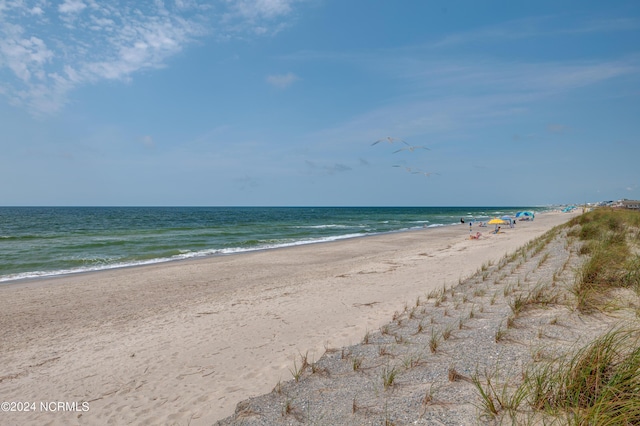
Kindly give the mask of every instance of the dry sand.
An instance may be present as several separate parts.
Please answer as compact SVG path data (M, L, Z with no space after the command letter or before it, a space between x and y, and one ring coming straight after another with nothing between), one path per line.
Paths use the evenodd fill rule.
M552 228L570 219L574 214L547 213L494 236L489 233L494 228L476 228L485 234L480 240L470 240L468 225L464 225L368 237L335 242L55 278L0 286L0 400L35 404L35 412L0 412L0 424L210 424L233 413L238 402L270 391L279 380L289 380L294 359L307 352L310 360L319 359L325 350L359 342L368 330L375 330L390 320L394 312L434 289L451 286L473 274L484 263L497 260ZM40 403L59 402L77 403L77 408L52 406L56 412L44 412Z

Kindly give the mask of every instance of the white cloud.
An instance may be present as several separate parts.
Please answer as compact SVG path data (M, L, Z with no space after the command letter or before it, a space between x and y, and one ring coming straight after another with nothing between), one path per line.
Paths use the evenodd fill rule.
M604 32L633 31L640 28L640 20L633 18L614 18L612 19L598 19L587 22L580 26L566 28L560 31L562 33L583 33Z
M379 55L352 55L348 58L334 57L330 59L358 62L362 66L387 74L401 83L406 92L399 92L384 105L351 117L348 121L313 135L326 147L331 144L342 145L355 141L359 144L367 141L372 142L383 136L392 135L409 140L419 135L420 140L411 143L428 145L434 141L439 142L460 138L473 138L471 129L512 120L527 114L532 105L553 97L620 77L639 74L640 66L638 59L633 57L619 60L596 62L557 62L517 63L487 59L482 61L461 59L439 60L423 57L413 50L400 49L395 51L385 50L386 65L380 65ZM550 132L571 132L571 128L565 124L552 124L546 130ZM304 52L304 59L319 57L324 60L327 56Z
M491 26L477 28L467 31L450 34L429 45L433 48L449 48L454 46L487 42L504 41L512 41L516 39L535 37L547 37L557 35L569 34L592 33L630 31L640 29L640 20L632 18L606 19L600 19L593 21L582 21L575 23L566 23L561 16L538 16L528 18L518 19Z
M227 0L227 2L236 14L247 19L254 20L262 18L270 19L290 13L292 9L292 5L296 0Z
M184 0L131 3L125 0L65 0L61 3L40 0L0 1L0 94L6 96L11 104L23 106L35 114L53 114L65 105L69 92L80 86L107 80L129 81L139 70L165 67L166 60L201 38L219 33L229 37L262 34L272 34L282 29L283 21L292 11L292 6L301 0L219 0L214 4L201 0ZM286 78L275 84L288 85L292 83Z
M287 88L300 78L294 74L290 72L286 74L276 75L271 75L266 78L267 82L272 85L278 88L283 89Z
M222 0L227 7L222 16L222 23L226 31L249 33L256 35L263 35L276 34L287 26L282 19L291 15L293 11L293 6L297 3L301 3L308 0Z
M640 70L640 61L633 56L616 60L548 62L524 62L500 61L490 58L483 60L452 60L446 61L434 60L429 57L416 60L417 56L400 56L392 62L402 64L400 73L392 67L387 71L400 80L411 82L416 90L425 90L432 94L437 93L447 94L451 87L463 88L472 93L510 94L515 98L525 99L538 98L590 86L624 76L637 74Z
M65 0L64 3L59 6L58 9L59 12L65 14L77 13L81 11L87 7L81 0Z
M28 82L34 79L42 79L44 76L44 66L53 56L53 52L47 48L43 40L35 36L25 37L23 32L19 26L7 25L3 31L11 36L7 38L0 39L0 64L11 69L17 78L23 82Z

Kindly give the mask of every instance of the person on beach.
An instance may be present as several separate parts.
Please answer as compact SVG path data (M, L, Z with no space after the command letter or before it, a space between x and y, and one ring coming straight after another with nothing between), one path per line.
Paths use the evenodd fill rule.
M463 218L461 218L460 221L463 225L465 223Z
M479 232L478 232L474 235L470 235L470 239L480 239L480 238L482 234Z
M499 226L497 226L494 232L494 234L496 234L500 232L501 227Z

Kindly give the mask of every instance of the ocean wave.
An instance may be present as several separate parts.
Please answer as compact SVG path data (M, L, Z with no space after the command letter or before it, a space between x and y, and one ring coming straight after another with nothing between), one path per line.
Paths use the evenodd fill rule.
M127 262L122 262L110 264L104 264L71 268L48 271L31 271L0 276L0 283L4 282L28 279L47 278L66 275L83 273L101 271L135 266L139 266L165 262L171 261L173 259L149 259L151 260L146 260Z
M210 253L212 252L207 250L200 252L194 252L195 257L199 256L198 253L206 253L205 256L210 254L230 254L246 252L272 249L304 245L320 243L360 237L372 234L352 233L354 234L349 234L321 237L309 238L305 239L284 241L264 242L251 247L233 247L215 250L215 253Z
M345 229L357 227L364 227L364 225L352 225L330 224L325 224L323 225L308 225L302 226L304 225L293 226L290 228L299 229Z
M174 261L208 257L218 255L226 255L265 250L334 241L359 237L370 234L355 233L349 234L305 239L303 240L272 242L266 242L249 247L234 247L202 250L196 251L180 250L178 254L167 257L163 257L141 260L107 263L100 263L51 271L33 271L0 276L0 283L4 282L28 279L46 278L51 277L74 274L100 271L130 267L156 264ZM97 260L94 258L88 258L85 260Z
M57 238L60 236L48 234L50 235L44 234L39 235L37 234L28 234L24 235L0 235L0 239L2 240L29 241L27 240L49 239Z

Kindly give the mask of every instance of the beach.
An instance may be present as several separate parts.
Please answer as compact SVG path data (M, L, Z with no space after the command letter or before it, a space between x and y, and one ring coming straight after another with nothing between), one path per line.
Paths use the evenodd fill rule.
M470 240L468 224L356 238L331 242L182 261L5 284L0 287L0 393L5 401L36 403L34 409L0 413L2 424L211 424L233 413L239 401L270 392L279 381L291 380L294 361L307 354L309 360L319 360L328 348L338 348L360 342L367 331L378 329L406 305L436 289L455 286L476 272L484 263L495 262L550 229L571 219L578 213L547 213L538 215L534 221L518 222L514 229L504 226L500 234L491 234L493 227L471 228L484 234L479 240ZM53 401L69 403L61 406L46 404ZM45 411L39 404L59 409Z

